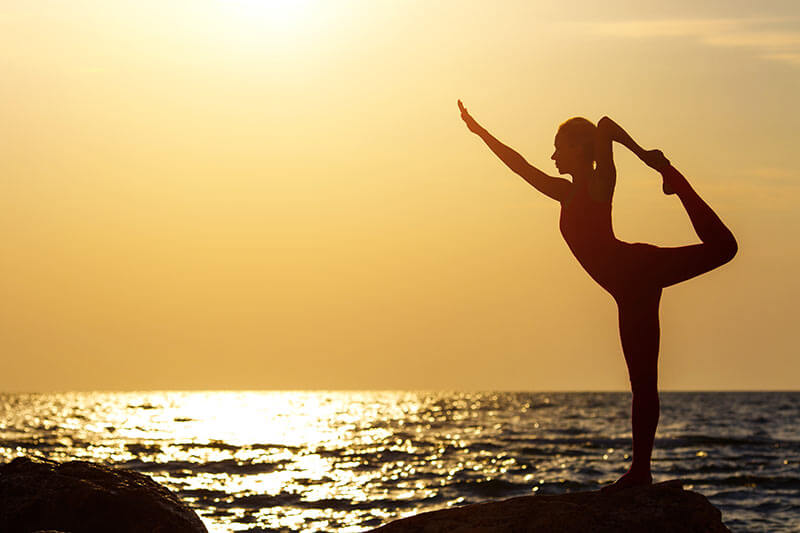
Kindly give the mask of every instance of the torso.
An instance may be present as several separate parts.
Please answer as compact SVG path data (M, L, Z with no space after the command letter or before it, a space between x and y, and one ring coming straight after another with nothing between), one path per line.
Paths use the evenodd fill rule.
M612 203L610 194L606 195L608 199L600 200L593 199L587 184L574 184L570 194L561 204L560 230L571 251L591 277L606 289L613 293L619 277L617 259L622 259L618 252L626 245L615 237L612 226L611 211Z

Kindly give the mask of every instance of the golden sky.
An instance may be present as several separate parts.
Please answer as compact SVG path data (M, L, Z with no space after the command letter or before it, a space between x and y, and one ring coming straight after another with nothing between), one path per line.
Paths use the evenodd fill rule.
M662 301L661 387L665 389L796 389L800 368L795 328L800 286L800 168L797 131L800 120L800 9L795 2L673 2L559 2L255 0L5 2L0 10L0 352L3 358L0 391L160 389L433 389L620 390L628 388L612 299L585 274L558 234L558 206L508 171L460 121L455 101L460 97L483 125L549 174L557 173L549 158L556 126L570 116L613 117L645 147L662 149L731 228L741 244L737 259L719 270L665 291ZM614 207L614 228L621 239L676 246L698 241L676 197L661 194L661 178L617 146L618 184Z

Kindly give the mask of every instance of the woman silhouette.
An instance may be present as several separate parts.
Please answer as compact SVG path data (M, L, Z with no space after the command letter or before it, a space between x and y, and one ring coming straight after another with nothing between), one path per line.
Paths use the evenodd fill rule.
M662 289L712 270L731 260L737 252L737 244L731 232L659 150L644 150L618 125L608 117L602 117L596 126L584 118L571 118L560 126L555 138L555 150L552 156L559 173L572 175L572 181L549 176L531 165L519 154L499 141L474 120L459 99L461 115L469 130L478 135L507 166L541 192L561 203L560 230L571 251L590 276L614 297L618 308L620 338L631 384L633 457L629 471L604 491L652 483L650 464L660 407L657 388L657 363L659 347L659 305ZM611 213L616 174L612 151L612 141L617 141L632 151L646 164L662 174L664 193L678 195L700 240L700 244L668 248L640 243L627 243L616 238L612 228Z

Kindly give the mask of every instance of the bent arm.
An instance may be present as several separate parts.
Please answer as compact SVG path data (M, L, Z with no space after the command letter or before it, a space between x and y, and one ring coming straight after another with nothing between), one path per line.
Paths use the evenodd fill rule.
M613 147L612 142L616 133L614 130L615 123L607 117L603 117L598 121L595 140L594 153L594 157L596 165L594 174L595 178L591 184L591 190L596 197L609 200L613 196L616 180L616 170L613 158Z
M615 141L621 144L630 150L641 160L646 164L655 170L661 172L671 164L669 162L660 150L645 150L637 143L633 139L623 128L607 116L603 116L598 122L598 137L601 138L605 137L611 141Z
M564 179L549 176L526 161L523 156L494 137L486 129L477 133L487 145L509 168L542 193L558 201L565 199L569 191L570 182Z
M598 132L612 141L616 141L629 149L638 157L644 161L646 152L642 147L638 145L626 131L609 117L605 116L598 121Z

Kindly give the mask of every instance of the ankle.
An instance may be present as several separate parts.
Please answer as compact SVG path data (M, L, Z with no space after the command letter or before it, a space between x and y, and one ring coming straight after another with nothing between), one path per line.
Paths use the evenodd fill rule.
M645 467L637 467L636 465L632 465L628 472L624 475L638 480L647 480L652 481L652 474L649 466Z
M672 166L669 166L661 172L663 181L662 186L663 192L666 194L675 194L689 186L688 182L684 176Z

